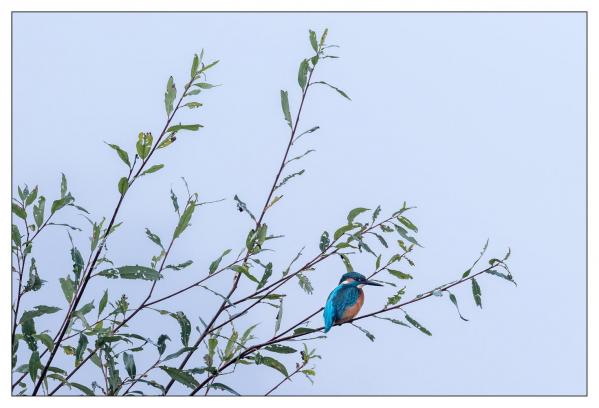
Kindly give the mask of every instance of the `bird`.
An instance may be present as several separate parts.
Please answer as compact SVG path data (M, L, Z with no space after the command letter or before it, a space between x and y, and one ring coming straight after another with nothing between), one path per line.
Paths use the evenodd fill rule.
M325 326L324 332L327 333L335 323L342 323L352 319L358 314L364 302L364 294L362 287L366 285L379 286L384 286L369 280L362 274L355 272L349 272L342 275L338 285L330 294L325 305L323 314Z

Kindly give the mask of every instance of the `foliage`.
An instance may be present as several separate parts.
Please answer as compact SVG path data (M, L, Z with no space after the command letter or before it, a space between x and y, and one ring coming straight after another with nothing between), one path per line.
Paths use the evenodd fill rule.
M350 323L373 342L376 336L355 321L376 317L430 336L430 331L404 310L408 305L447 293L462 320L456 296L449 289L470 280L475 304L482 308L482 293L479 280L486 274L515 283L507 265L510 251L502 259L492 258L488 267L474 270L488 248L488 241L475 263L458 279L404 301L406 286L415 276L404 271L415 266L410 254L419 244L415 237L419 230L410 215L413 208L404 203L398 210L383 217L380 205L375 210L361 206L348 212L346 224L329 227L298 252L285 269L269 260L269 241L282 238L277 229L266 223L269 210L284 197L283 191L305 173L305 169L295 170L290 168L315 150L297 151L300 137L318 131L318 125L301 132L302 110L310 90L317 85L324 85L350 101L348 93L325 81L313 79L317 67L328 59L338 57L328 53L335 46L327 42L327 30L320 34L309 30L310 55L300 60L297 76L298 101L296 106L294 92L280 90L280 99L283 121L289 128L287 148L262 208L253 209L237 195L232 199L238 211L247 214L249 226L242 249L220 249L209 263L198 266L191 260L168 264L172 247L185 236L199 207L205 204L187 187L187 196L183 200L171 190L170 195L174 212L171 232L161 237L148 227L143 233L155 246L156 254L134 265L121 265L108 258L110 238L122 223L117 221L121 205L135 186L166 166L155 162L163 149L171 148L182 133L200 131L203 125L195 123L176 123L177 113L186 108L196 111L205 104L194 99L217 86L207 82L207 74L219 61L204 62L204 51L193 57L189 79L178 88L173 77L168 78L164 95L165 123L161 133L142 131L132 137L128 148L106 143L120 163L125 165L123 173L114 183L116 204L110 216L95 219L78 203L69 189L66 175L61 175L59 188L47 209L46 198L37 187L17 186L18 196L12 199L13 223L11 229L14 283L17 290L13 303L12 347L13 393L21 395L76 393L87 395L120 395L169 394L175 382L192 394L215 392L238 395L236 391L223 382L240 365L252 365L255 370L274 370L281 380L266 392L267 396L299 373L313 383L316 374L314 362L321 358L308 344L324 338L321 327L309 327L311 320L322 312L322 299L312 299L315 311L298 323L285 327L285 300L290 282L296 281L308 296L314 292L310 277L326 259L339 259L348 271L353 271L352 259L362 256L369 257L373 265L369 279L379 278L382 272L393 282L377 280L390 288L378 310L355 318ZM58 277L47 272L53 265L38 265L34 256L38 235L52 225L78 232L81 228L54 221L65 212L78 210L88 221L89 245L69 237L68 255L72 261L72 269ZM183 312L159 309L156 305L191 291L219 298L220 307L205 320ZM135 316L148 310L157 312L156 318L177 324L179 333L163 333L156 339L135 331ZM43 278L57 279L64 297L63 305L38 305L28 310L20 310L23 297L38 296L46 282ZM141 291L148 291L141 303L132 305L127 294L110 292L103 287L104 279L136 280ZM177 279L176 274L187 268L195 268L198 281L160 297L153 290L165 279ZM258 340L254 331L261 319L256 312L261 304L274 308L271 323L274 334L269 338ZM210 286L212 278L229 274L233 279L229 290L222 294ZM96 377L75 381L78 370L90 362L97 367ZM37 321L51 315L57 318L54 332L39 331ZM140 354L153 356L154 364L139 367ZM73 363L64 367L54 366L58 353ZM88 289L99 284L101 297L93 300ZM254 288L250 293L239 293L241 279ZM238 327L241 315L255 322L250 327ZM202 365L193 367L189 361L202 361ZM291 341L304 341L302 349ZM166 376L166 384L158 381Z

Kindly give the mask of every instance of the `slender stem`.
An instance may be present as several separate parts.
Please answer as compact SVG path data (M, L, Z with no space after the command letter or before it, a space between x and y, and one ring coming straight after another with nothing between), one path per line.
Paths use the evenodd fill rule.
M305 361L301 363L303 364L298 364L296 370L282 380L272 388L266 393L265 392L265 396L268 396L278 388L284 383L289 380L290 382L292 377L302 370L306 365L308 363Z

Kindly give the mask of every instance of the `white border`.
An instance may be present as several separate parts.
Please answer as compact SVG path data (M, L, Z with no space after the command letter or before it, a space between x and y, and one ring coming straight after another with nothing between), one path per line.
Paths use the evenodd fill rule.
M597 222L592 209L597 202L597 144L592 120L597 114L593 96L597 95L597 83L591 74L597 70L597 55L599 50L596 27L597 19L595 13L599 11L598 2L593 0L550 1L512 0L433 0L391 1L373 0L369 1L341 0L331 1L319 0L287 1L263 0L259 1L227 0L214 1L170 0L121 1L115 0L88 0L84 2L70 0L34 1L2 0L0 4L0 57L3 62L0 66L1 73L0 124L0 189L4 193L0 205L0 244L0 261L5 279L10 276L9 235L10 213L9 204L11 192L11 147L10 143L11 121L11 11L164 11L169 10L192 11L260 11L269 10L292 11L329 11L344 10L367 11L588 11L589 49L589 127L588 131L589 163L589 235L588 248L596 248L589 252L589 294L597 292L597 278L592 277L597 265ZM597 328L597 314L592 312L597 308L597 299L589 295L589 397L518 397L508 398L468 397L409 397L402 398L392 397L331 398L327 397L293 398L289 397L235 399L226 397L197 400L181 397L175 399L145 398L142 403L152 406L161 406L165 403L190 403L206 405L233 406L288 407L318 404L330 406L340 404L350 407L372 403L384 405L402 405L412 407L434 405L446 407L493 407L507 404L519 406L540 405L544 407L583 406L599 406L599 400L596 396L599 382L595 373L597 366L597 353L591 346L598 343ZM47 398L42 401L31 398L11 398L9 388L10 338L7 329L1 339L0 400L3 406L42 404L46 407L73 405L99 406L107 403L105 398L88 398L83 402L80 397ZM5 299L4 312L0 313L0 328L10 326L9 303L11 297L9 281L5 280L0 286ZM110 404L134 404L140 402L122 398L112 398Z

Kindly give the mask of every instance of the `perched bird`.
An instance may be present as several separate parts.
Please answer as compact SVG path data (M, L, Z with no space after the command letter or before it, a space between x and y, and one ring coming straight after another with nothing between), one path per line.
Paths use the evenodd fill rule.
M338 285L330 294L327 300L324 310L325 333L328 332L335 323L341 323L353 319L359 312L364 302L364 293L362 289L364 285L382 286L381 284L368 280L362 274L355 272L349 272L342 275Z

